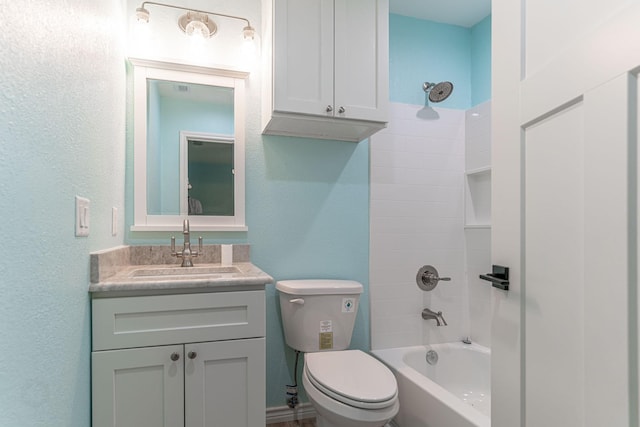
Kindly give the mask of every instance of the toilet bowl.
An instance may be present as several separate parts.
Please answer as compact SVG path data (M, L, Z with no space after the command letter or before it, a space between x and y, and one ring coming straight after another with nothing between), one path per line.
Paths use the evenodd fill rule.
M302 378L304 388L317 413L317 427L382 427L397 414L399 408L396 380L387 367L371 356L359 350L338 351L306 354Z
M285 338L289 347L304 353L304 367L302 375L302 382L307 395L317 413L316 419L318 427L384 427L399 411L396 379L390 370L380 361L360 350L347 350L350 343L359 301L364 286L357 282L348 280L289 280L277 282Z

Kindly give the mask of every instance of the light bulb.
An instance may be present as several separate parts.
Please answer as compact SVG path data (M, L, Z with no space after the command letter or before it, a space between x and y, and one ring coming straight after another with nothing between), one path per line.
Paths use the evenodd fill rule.
M255 29L249 25L247 25L247 26L243 28L243 36L245 40L249 41L254 39L255 35Z
M190 36L197 38L201 38L204 39L209 38L210 34L209 29L206 24L201 21L197 20L192 20L186 25L185 29L185 33Z
M148 23L149 21L149 11L142 7L140 7L136 9L136 18L138 23Z

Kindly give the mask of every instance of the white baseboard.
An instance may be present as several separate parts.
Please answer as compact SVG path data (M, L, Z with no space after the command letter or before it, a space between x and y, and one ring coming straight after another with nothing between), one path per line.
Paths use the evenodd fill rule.
M310 418L314 418L316 414L315 410L310 403L302 403L297 405L295 409L292 409L287 406L271 407L266 409L266 424L298 420Z

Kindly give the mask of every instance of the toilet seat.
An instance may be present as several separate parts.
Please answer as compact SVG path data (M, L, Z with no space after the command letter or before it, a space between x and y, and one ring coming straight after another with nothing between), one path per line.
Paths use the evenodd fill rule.
M364 409L379 409L388 407L397 401L397 384L394 376L386 366L371 356L359 350L305 353L305 372L309 380L319 391L336 400L353 407Z

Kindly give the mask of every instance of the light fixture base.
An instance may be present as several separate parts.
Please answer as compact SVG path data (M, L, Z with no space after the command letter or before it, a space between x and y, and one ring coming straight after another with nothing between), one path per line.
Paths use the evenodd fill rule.
M255 29L249 25L248 25L243 28L243 36L245 40L253 40L255 36Z
M178 25L182 31L188 35L192 35L196 32L199 32L205 38L209 38L217 32L217 25L211 20L207 14L190 11L178 18Z
M136 18L138 22L142 22L147 23L149 22L149 11L143 7L138 7L140 8L136 8Z

